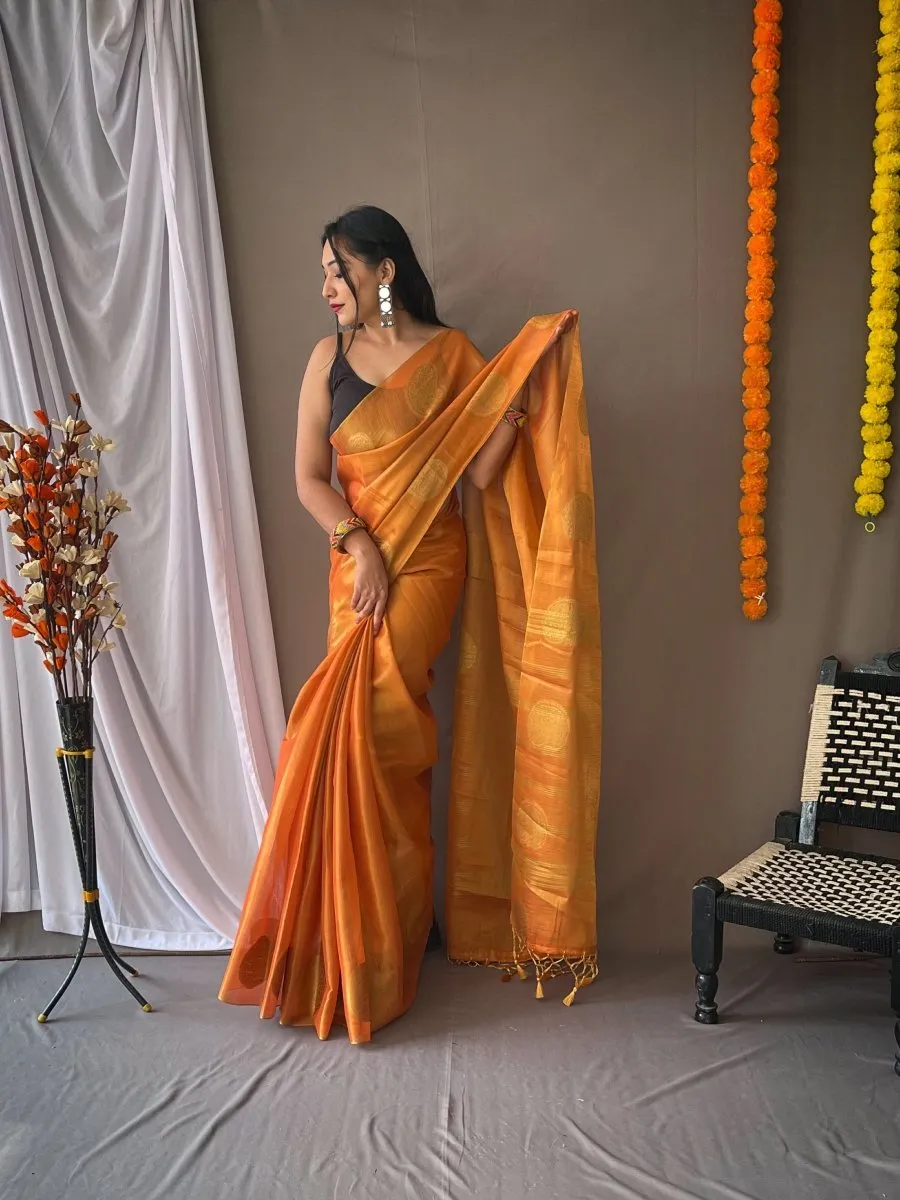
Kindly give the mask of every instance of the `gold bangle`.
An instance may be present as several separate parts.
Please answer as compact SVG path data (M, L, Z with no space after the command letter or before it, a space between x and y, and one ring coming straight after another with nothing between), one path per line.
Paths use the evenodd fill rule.
M346 538L350 533L360 529L366 530L365 523L359 516L354 515L349 518L343 520L338 523L330 536L330 548L340 553L346 553L344 542Z

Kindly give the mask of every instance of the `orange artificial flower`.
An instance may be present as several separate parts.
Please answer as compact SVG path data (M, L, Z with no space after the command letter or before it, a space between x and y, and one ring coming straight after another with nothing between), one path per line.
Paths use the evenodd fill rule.
M754 19L757 26L763 25L778 25L782 19L783 11L781 0L758 0L754 10Z
M743 360L747 367L766 367L771 359L771 350L768 346L758 345L749 345L744 349ZM767 294L763 294L751 296L749 292L752 283L748 283L747 298L769 299L774 292L773 280L765 281L771 290ZM764 387L768 384L768 372L765 381Z
M751 135L755 141L760 143L773 142L777 139L779 132L779 127L778 118L773 115L762 117L758 117L751 123Z
M766 210L773 210L775 206L776 194L774 188L751 188L748 198L748 204L751 210L757 211Z
M768 566L764 516L768 478L770 437L768 426L770 341L774 288L774 242L779 124L780 103L776 94L779 81L782 6L779 0L759 0L754 9L752 111L748 207L748 254L744 338L745 342L742 403L744 408L744 454L742 459L740 536L742 613L750 620L759 620L769 611L766 598Z
M778 160L779 154L779 149L777 143L768 139L767 141L757 142L752 142L750 156L752 162L772 166Z
M770 420L770 415L768 409L764 407L746 408L743 417L744 428L749 431L762 431L768 428Z
M741 564L741 574L744 578L760 580L765 578L768 566L766 558L760 555L744 559Z
M50 421L45 411L41 409L35 410L34 414L39 423L45 427L49 427Z
M750 212L747 224L749 232L754 235L770 234L775 228L777 220L775 213L770 210L759 210ZM766 255L770 256L774 247L774 239L771 246L749 251L753 254Z
M758 596L751 599L746 599L742 606L743 615L749 620L753 621L762 619L766 614L768 610L768 605L765 597L765 593L761 592ZM761 581L756 580L755 583L759 586Z
M764 232L753 232L747 243L747 248L749 256L762 255L771 255L774 250L774 235L769 231ZM763 299L768 300L774 292L774 286L771 280L749 280L745 292L749 299ZM751 287L754 291L758 288L761 293L768 289L768 294L749 295ZM750 220L754 220L760 214L752 214Z
M768 485L767 476L762 473L746 473L741 476L740 483L741 491L747 494L757 494L762 495L767 491Z
M741 542L741 552L745 559L751 559L764 556L767 546L765 537L759 535L743 536Z
M748 321L745 326L744 331L744 338L746 343L764 343L769 341L770 335L770 327L767 322L759 321Z
M11 627L11 633L14 638L23 638L29 636L29 632L22 624L13 624Z
M777 171L773 166L762 163L754 163L748 173L748 181L752 189L762 188L773 189L777 179ZM754 99L754 105L774 98L774 96Z
M769 255L762 255L758 256L754 256L749 260L748 267L748 274L751 279L768 278L774 275L775 267L775 261L773 256Z
M742 538L762 534L764 529L764 520L760 514L745 514L738 518L738 531Z
M758 88L753 88L756 94L774 93L777 89L778 83L778 72L781 62L780 52L776 47L770 46L758 47L752 58L752 64L756 72L754 83L758 83Z
M768 469L769 463L768 455L764 452L760 451L747 451L742 458L742 465L745 475L752 477L758 476L763 477Z
M746 388L742 397L742 403L746 409L765 409L770 401L770 393L768 389L758 388Z
M771 301L767 300L752 300L747 303L744 312L746 322L761 322L766 323L771 319L774 310Z
M782 34L779 26L775 25L759 25L754 32L754 44L757 48L768 47L777 47L781 44L782 38Z
M765 451L769 449L771 445L771 434L766 430L759 430L755 431L749 431L745 434L744 441L744 446L747 451Z

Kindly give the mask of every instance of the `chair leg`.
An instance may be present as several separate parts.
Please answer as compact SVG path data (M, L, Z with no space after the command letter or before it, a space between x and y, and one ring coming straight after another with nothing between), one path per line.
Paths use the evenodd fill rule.
M788 935L781 934L777 934L774 940L773 947L775 953L782 955L792 955L795 951L795 943L793 938Z
M900 922L896 922L892 927L891 983L891 1006L895 1015L894 1033L896 1045L894 1063L894 1071L900 1077Z
M695 886L692 895L692 958L696 973L697 1000L693 1017L698 1023L712 1025L718 1023L718 1013L715 999L718 988L718 972L722 958L723 936L723 922L718 918L717 901L726 889L718 879L708 877L700 880Z

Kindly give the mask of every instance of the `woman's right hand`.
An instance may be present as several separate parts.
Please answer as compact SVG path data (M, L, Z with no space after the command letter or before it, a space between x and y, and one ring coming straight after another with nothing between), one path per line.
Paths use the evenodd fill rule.
M363 530L354 530L344 541L344 548L355 560L356 571L351 606L357 615L357 622L371 616L373 620L373 631L377 636L382 625L388 598L388 579L382 555L369 534Z

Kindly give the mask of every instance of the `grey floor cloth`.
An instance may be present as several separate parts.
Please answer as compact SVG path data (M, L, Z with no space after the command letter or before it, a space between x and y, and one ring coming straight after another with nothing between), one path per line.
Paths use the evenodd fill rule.
M717 1028L700 1028L691 1021L692 972L688 961L617 964L568 1011L561 1003L567 985L557 982L538 1003L531 986L428 957L416 1008L364 1048L351 1048L338 1032L328 1043L215 1001L223 958L144 958L141 983L159 1011L143 1015L98 960L86 963L52 1023L39 1027L33 1016L64 974L65 962L0 963L0 1198L12 1200L456 1200L470 1197L553 1200L867 1200L900 1197L900 1080L894 1074L886 963L781 960L760 947L727 955L720 996L724 1020Z

